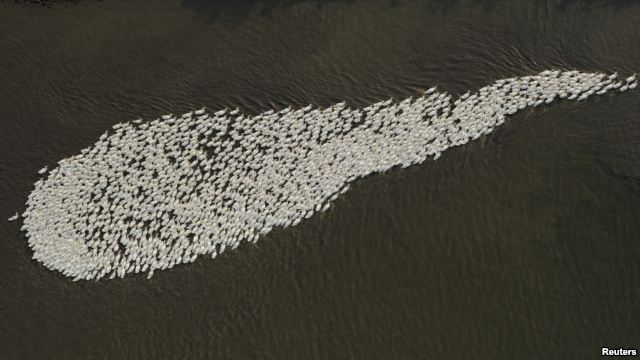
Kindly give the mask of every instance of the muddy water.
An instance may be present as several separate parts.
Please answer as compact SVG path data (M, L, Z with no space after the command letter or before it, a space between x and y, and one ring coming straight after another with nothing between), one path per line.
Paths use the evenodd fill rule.
M257 358L292 359L570 359L599 358L601 347L640 347L640 264L640 95L639 91L521 112L487 137L447 152L437 161L360 180L327 213L319 214L291 229L274 231L256 244L244 244L222 256L156 274L150 281L141 275L113 281L74 283L34 262L18 223L0 222L0 351L9 359L234 359ZM3 219L22 209L40 168L80 151L116 122L206 107L237 106L250 113L290 105L329 104L344 100L355 106L390 97L403 98L435 85L456 95L498 78L535 73L547 68L632 73L640 70L640 5L632 1L285 1L281 2L169 0L145 2L87 1L47 8L0 2L0 212Z

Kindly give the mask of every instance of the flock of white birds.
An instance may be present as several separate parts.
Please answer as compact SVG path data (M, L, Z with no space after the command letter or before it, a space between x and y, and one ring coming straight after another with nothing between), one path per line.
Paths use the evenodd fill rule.
M147 122L140 120L114 125L113 131L103 134L95 144L76 155L62 160L47 174L46 167L38 172L46 177L38 180L27 201L21 230L25 231L35 260L76 280L122 277L127 274L147 272L149 278L156 271L195 261L200 256L215 257L228 248L235 249L242 240L254 241L274 228L294 226L316 212L323 211L356 179L397 166L405 167L423 162L430 157L437 159L443 151L489 133L509 115L527 107L549 104L556 99L581 100L613 90L624 91L637 87L635 75L622 80L615 75L552 70L531 76L502 79L473 93L466 93L452 103L451 96L431 88L421 96L400 101L385 100L357 110L340 103L323 109L310 106L298 109L270 110L255 116L244 115L238 110L222 110L209 114L203 109L176 116L169 115ZM20 218L18 213L8 220Z

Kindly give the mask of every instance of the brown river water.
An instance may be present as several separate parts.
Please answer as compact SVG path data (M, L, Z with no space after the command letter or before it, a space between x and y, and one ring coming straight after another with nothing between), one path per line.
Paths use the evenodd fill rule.
M361 179L325 213L317 214L295 227L275 230L254 244L244 243L214 260L206 259L158 273L149 281L144 274L116 280L75 282L34 262L19 222L4 221L16 211L22 212L39 170L92 144L115 123L201 108L239 107L249 113L310 103L324 106L342 101L358 107L390 97L401 99L436 85L456 96L500 78L533 74L549 68L628 73L640 72L640 1L413 0L383 1L251 1L159 0L155 1L89 0L45 7L0 1L0 340L0 359L598 359L603 347L640 347L640 91L597 97L578 103L560 103L519 113L489 135L447 152L438 160Z

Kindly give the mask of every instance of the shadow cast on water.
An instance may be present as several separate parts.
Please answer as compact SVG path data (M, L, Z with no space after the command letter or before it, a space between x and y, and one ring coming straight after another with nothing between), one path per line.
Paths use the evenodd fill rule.
M182 0L183 7L211 20L216 20L222 17L238 20L251 15L270 17L275 10L289 8L303 3L319 9L330 3L344 3L351 4L359 0L228 0ZM636 0L550 0L542 2L531 2L531 6L540 11L554 10L559 11L573 11L577 8L586 11L606 7L624 8L637 4ZM424 0L424 7L433 14L447 15L461 6L468 6L480 9L484 12L490 12L501 6L505 6L510 2L507 0ZM40 6L51 7L55 5L77 5L89 0L0 0L0 4L7 3L16 3L31 6ZM379 0L392 6L399 5L408 0ZM90 0L88 1L102 2L102 0Z
M266 17L270 17L275 10L288 8L305 3L309 4L319 9L328 4L341 2L346 3L352 3L356 0L277 0L271 1L249 0L183 0L181 5L185 8L191 10L200 15L209 18L209 20L216 20L220 18L241 19L254 15Z
M201 16L205 16L211 21L223 18L234 20L243 19L251 15L269 18L277 9L285 9L304 4L319 9L332 3L353 4L360 0L275 0L271 1L255 0L182 0L182 7L191 10ZM638 4L632 0L550 0L542 2L533 2L529 4L535 12L546 12L553 10L562 12L579 10L590 11L605 7L623 8ZM512 5L509 0L424 0L424 7L430 14L446 15L456 11L462 6L476 8L483 12L488 13L500 7ZM379 0L378 2L394 6L413 1L414 0Z

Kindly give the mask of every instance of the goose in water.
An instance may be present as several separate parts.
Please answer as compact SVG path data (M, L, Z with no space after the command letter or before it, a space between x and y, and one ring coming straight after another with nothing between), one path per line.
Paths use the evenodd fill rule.
M444 151L487 135L521 109L563 100L583 101L593 94L603 94L614 89L625 91L636 87L636 80L622 82L603 74L551 70L537 74L498 80L474 92L469 91L457 99L432 87L422 95L395 102L390 99L377 102L361 109L351 108L343 102L322 109L309 106L296 110L288 107L278 112L272 109L254 116L240 114L239 109L217 111L211 117L202 109L178 116L166 115L153 121L134 126L136 122L114 125L112 133L104 133L94 145L60 161L47 177L37 180L27 200L21 230L25 232L35 260L77 281L104 278L120 278L130 274L147 273L148 278L158 271L193 262L202 255L216 257L227 249L236 249L243 240L253 242L276 227L294 226L318 212L324 211L359 178L388 170L438 160Z
M39 174L41 175L46 173L48 169L48 167L46 166L44 167L38 171L38 175Z
M9 223L10 222L17 220L19 218L19 214L16 212L14 215L9 218L8 219Z

